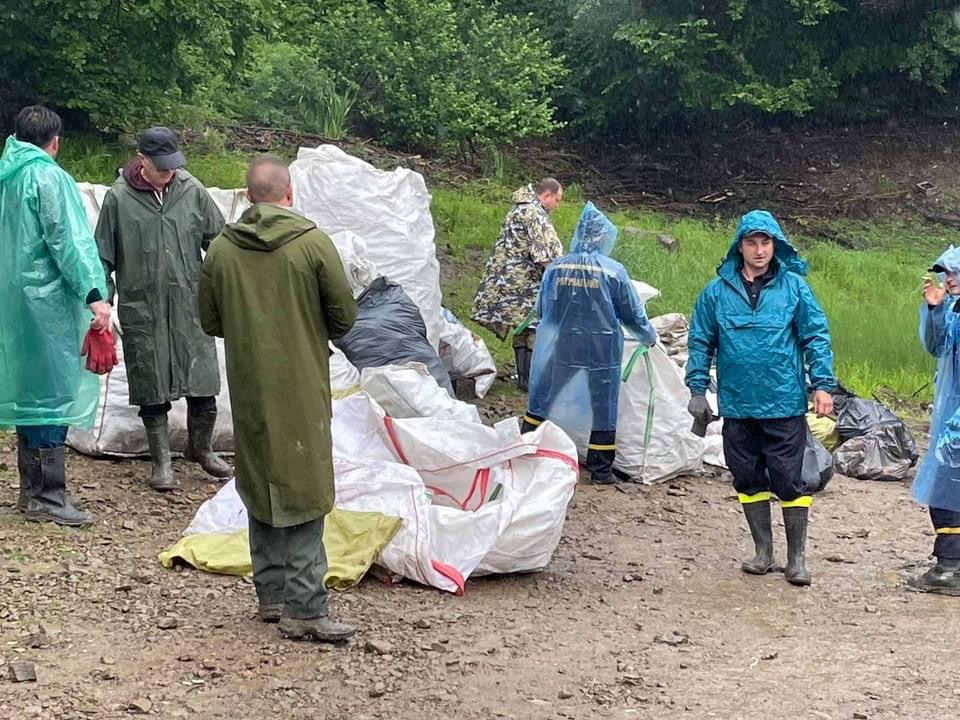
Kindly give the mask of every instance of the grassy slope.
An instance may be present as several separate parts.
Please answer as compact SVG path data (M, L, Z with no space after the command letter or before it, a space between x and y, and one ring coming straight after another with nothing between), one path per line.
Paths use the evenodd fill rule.
M834 339L837 371L842 382L861 394L870 394L884 387L900 395L928 399L934 364L918 344L917 315L923 271L949 243L960 243L960 234L944 229L890 222L865 224L844 223L836 225L837 237L857 250L807 239L801 233L792 237L810 263L810 282L828 315ZM648 304L651 316L673 311L689 314L697 294L714 274L716 265L727 250L734 227L732 223L675 218L642 211L612 214L616 224L673 234L679 241L681 250L675 257L668 254L652 239L623 239L614 256L625 264L633 276L661 289L662 296ZM486 253L509 206L509 189L498 192L434 191L434 215L438 230L438 244L444 245L463 271L444 287L446 304L462 318L468 317L473 294L479 279ZM555 215L555 225L562 238L570 238L582 201L571 197ZM485 333L484 338L502 361L508 359L511 351Z
M804 239L801 228L786 228L811 264L810 282L829 316L835 344L838 374L843 382L864 395L886 386L901 395L929 398L933 363L920 348L917 336L917 310L922 272L949 243L960 244L960 234L949 230L891 221L871 224L837 223L836 232L847 248ZM613 219L621 228L629 225L674 235L680 241L681 252L671 257L652 240L625 239L615 253L635 277L660 288L662 295L647 308L651 315L673 312L689 313L696 295L713 274L718 261L726 251L733 228L732 223L676 218L641 211L613 214ZM464 190L433 190L433 203L438 245L458 266L444 281L445 303L463 320L469 318L471 303L490 247L509 205L510 186L478 183ZM79 180L108 184L132 151L91 140L66 139L61 156L62 164ZM219 150L208 154L190 152L189 169L207 186L242 187L247 155ZM553 219L561 238L570 238L583 202L574 186ZM476 328L502 363L512 359L511 350L480 328Z

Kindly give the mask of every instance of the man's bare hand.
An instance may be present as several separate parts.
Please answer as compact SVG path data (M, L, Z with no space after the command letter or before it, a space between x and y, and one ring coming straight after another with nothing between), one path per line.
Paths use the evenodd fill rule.
M99 332L110 328L112 309L109 303L102 301L98 301L88 305L93 314L93 318L91 322L91 327Z
M933 306L940 305L944 301L946 293L945 288L941 287L937 280L927 275L924 279L924 284L923 291L925 300L928 305Z
M822 417L830 415L833 413L833 400L830 393L820 390L819 390L814 393L813 400L815 413L818 417Z

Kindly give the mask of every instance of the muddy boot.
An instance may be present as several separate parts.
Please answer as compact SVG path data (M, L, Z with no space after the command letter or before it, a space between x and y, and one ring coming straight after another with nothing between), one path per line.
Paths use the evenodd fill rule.
M328 615L310 619L297 619L282 617L279 621L279 631L285 637L291 639L313 640L333 643L347 641L355 632L355 627L335 621Z
M936 565L921 576L908 580L908 584L911 589L922 592L927 592L953 596L960 596L960 559L938 559Z
M775 569L774 552L772 533L770 504L768 500L746 503L742 506L755 546L755 556L752 560L742 563L741 569L748 574L763 575Z
M785 572L785 577L789 583L799 586L807 586L811 584L811 577L805 566L805 545L806 541L809 509L804 507L787 507L782 509L788 548L788 560Z
M525 346L514 346L514 350L517 373L517 388L523 392L528 392L530 368L532 356L532 350Z
M158 491L167 491L175 489L177 485L173 471L170 452L167 414L152 416L142 418L146 432L152 464L151 476L149 482L150 487Z
M20 512L24 512L26 508L28 500L33 496L34 488L37 483L36 475L39 470L39 464L32 461L32 451L28 449L22 440L18 444L18 467L20 483L20 488L16 507Z
M76 507L66 493L65 480L65 447L28 450L28 461L33 465L32 476L34 481L32 493L25 504L24 513L27 520L38 522L48 521L71 527L78 527L92 524L94 520L93 516Z
M269 603L265 604L261 603L259 606L258 613L261 621L265 623L278 623L281 618L284 607L284 603L280 602L281 603Z
M216 409L197 413L188 412L188 443L184 458L199 463L205 472L212 476L219 478L226 478L231 476L233 468L212 451L212 442L213 432L217 416Z

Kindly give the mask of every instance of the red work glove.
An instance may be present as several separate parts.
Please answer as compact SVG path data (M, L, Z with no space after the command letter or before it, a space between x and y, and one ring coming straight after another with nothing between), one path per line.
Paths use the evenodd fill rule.
M85 336L80 355L87 357L86 368L93 373L100 375L109 373L118 363L115 340L109 328L101 331L90 328Z

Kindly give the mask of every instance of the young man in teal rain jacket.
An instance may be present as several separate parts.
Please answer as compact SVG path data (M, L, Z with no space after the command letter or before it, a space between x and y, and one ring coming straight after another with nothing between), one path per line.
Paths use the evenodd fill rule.
M938 360L935 383L934 404L930 427L930 445L913 483L913 498L928 506L936 537L933 550L937 563L925 573L909 581L910 587L921 591L960 596L960 358L957 351L960 346L960 254L960 248L949 247L930 269L943 277L943 286L927 277L924 288L924 300L920 309L920 336L925 349Z
M811 496L801 477L806 430L807 395L805 373L809 373L815 412L821 416L832 412L832 392L836 386L830 337L826 317L803 276L808 268L769 211L753 210L742 217L726 258L695 304L690 332L686 383L692 394L688 410L701 425L714 419L705 395L709 385L711 364L716 357L719 413L724 418L723 439L724 453L755 544L757 557L741 566L746 573L763 574L775 569L770 504L773 495L781 501L788 547L787 581L796 585L810 585L804 554Z

